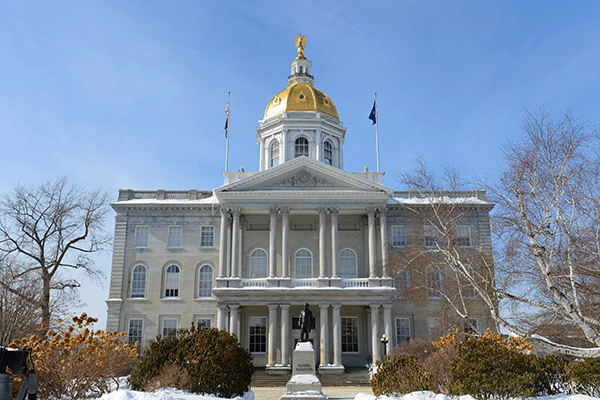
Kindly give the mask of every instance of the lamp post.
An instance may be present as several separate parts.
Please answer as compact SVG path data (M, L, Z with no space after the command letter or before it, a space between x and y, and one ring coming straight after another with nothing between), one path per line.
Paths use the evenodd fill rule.
M387 354L387 345L389 341L386 334L383 334L380 340L382 340L381 341L383 345L384 353L384 358Z

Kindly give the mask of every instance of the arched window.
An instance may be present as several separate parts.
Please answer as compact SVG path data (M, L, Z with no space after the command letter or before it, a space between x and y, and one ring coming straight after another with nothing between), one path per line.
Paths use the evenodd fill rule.
M300 137L295 140L295 157L306 156L310 155L309 154L309 144L308 140L304 137Z
M333 153L332 146L331 142L327 140L327 141L324 142L323 150L324 162L327 164L332 165L333 161Z
M296 252L295 259L295 278L300 279L312 278L313 273L312 268L312 254L309 250L305 249L301 249Z
M339 255L339 273L341 278L347 279L356 278L358 277L357 270L357 257L355 252L351 249L346 248L342 250Z
M275 140L271 145L270 152L270 167L278 166L279 162L279 142Z
M441 297L442 285L442 274L440 270L435 266L431 265L426 268L426 276L428 292L428 296L431 297L437 298Z
M268 261L267 252L262 249L256 249L251 253L250 260L250 279L261 278L266 278L267 276Z
M138 265L134 267L132 272L131 287L131 298L146 298L146 288L147 270L144 265Z
M213 277L213 268L209 265L204 265L200 267L198 274L198 297L212 297Z
M171 265L166 269L165 280L165 297L179 297L180 275L180 268L176 265Z

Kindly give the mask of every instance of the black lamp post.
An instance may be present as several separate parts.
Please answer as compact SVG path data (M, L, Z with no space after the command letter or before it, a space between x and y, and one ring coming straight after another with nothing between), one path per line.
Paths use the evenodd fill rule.
M387 345L389 341L386 334L383 334L381 338L381 341L383 345L384 351L384 358L387 354Z

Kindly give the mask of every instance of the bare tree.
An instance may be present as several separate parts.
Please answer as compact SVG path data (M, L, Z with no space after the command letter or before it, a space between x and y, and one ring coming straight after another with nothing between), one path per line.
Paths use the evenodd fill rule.
M524 141L509 144L504 147L505 168L496 182L482 183L495 206L492 216L492 229L494 241L494 261L484 248L467 250L457 246L456 228L466 216L465 205L461 200L460 180L456 171L449 169L440 184L421 161L413 173L400 175L402 182L420 193L424 206L412 206L411 211L434 231L436 236L435 248L425 250L426 255L441 258L457 282L465 281L489 310L497 328L503 327L512 333L545 347L551 352L581 356L598 356L600 352L600 190L600 145L597 128L567 113L559 119L545 111L525 114L523 122ZM457 314L466 316L462 301L465 297L459 286L455 291L446 291L445 298ZM561 338L548 324L561 324L568 327L570 338ZM580 338L573 338L574 331L580 332ZM451 188L446 193L440 188L444 186Z
M409 223L418 228L424 237L418 237L415 245L400 249L394 249L393 268L396 279L409 272L413 279L409 289L403 291L402 297L411 300L439 299L444 301L438 307L425 309L435 312L430 316L440 319L445 330L458 328L469 332L473 331L481 333L481 327L498 328L491 314L496 308L494 285L494 269L491 243L488 232L473 237L469 234L465 235L464 231L470 232L470 227L489 226L488 213L493 206L486 201L484 190L466 190L456 169L447 167L442 178L438 179L430 170L424 159L417 159L413 171L399 175L400 182L409 189L408 198L400 203L407 212ZM480 327L475 325L474 319L481 321Z
M34 286L11 285L2 280L0 286L5 290L39 308L41 315L41 323L49 325L55 300L68 289L73 289L80 286L78 279L80 271L93 278L101 276L101 271L95 267L92 254L104 249L111 239L103 232L103 223L109 209L107 195L99 190L87 192L75 186L68 186L65 178L52 182L47 182L36 187L26 187L18 185L11 194L6 194L0 202L0 263L4 269L3 274L9 274L13 283L25 282Z
M493 222L498 276L503 278L498 286L498 293L510 308L527 312L529 321L533 315L544 320L567 325L578 330L589 346L600 347L600 218L600 144L597 128L567 112L561 118L542 110L537 112L529 112L525 115L522 126L524 137L522 141L507 144L504 149L505 167L498 182L487 187L497 207ZM521 322L504 325L511 331L522 336L529 335L521 327ZM600 354L600 348L596 348L580 354ZM544 341L550 348L557 348L556 343ZM557 351L570 352L566 347Z

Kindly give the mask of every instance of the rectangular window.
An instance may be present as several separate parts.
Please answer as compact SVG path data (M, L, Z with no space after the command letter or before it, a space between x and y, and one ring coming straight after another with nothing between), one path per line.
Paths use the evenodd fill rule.
M135 229L135 242L134 246L137 247L144 248L148 247L149 226L136 226Z
M396 318L396 342L398 345L410 339L411 337L411 323L410 318Z
M266 353L267 338L266 335L267 317L250 317L249 322L249 351L252 353Z
M129 321L128 334L128 338L129 344L133 346L137 341L140 346L142 342L143 332L143 319L130 319Z
M403 226L393 226L391 227L392 239L392 246L395 247L404 247L406 246L406 242L405 227Z
M358 317L341 317L342 327L342 352L347 353L358 353L359 349L358 344Z
M178 324L178 320L175 318L165 318L164 320L163 318L162 336L165 337L173 335L177 329Z
M207 329L212 327L212 320L209 318L198 318L197 320L197 324L196 326L200 329Z
M397 272L396 277L396 289L402 291L404 291L410 289L411 285L410 272L407 268Z
M437 233L436 229L432 226L425 226L424 229L424 241L425 247L431 248L435 248L436 247L437 239Z
M201 238L200 243L201 247L214 247L214 234L215 230L214 226L202 226L201 229Z
M170 247L181 247L182 239L182 227L180 226L169 226L168 229L168 242L167 246Z
M457 246L462 247L471 247L471 236L470 227L468 226L457 226L455 228L456 242Z

